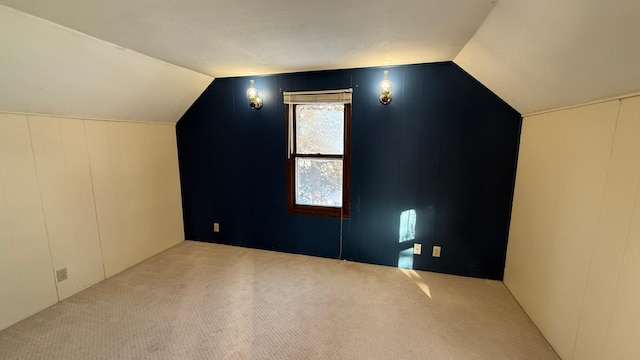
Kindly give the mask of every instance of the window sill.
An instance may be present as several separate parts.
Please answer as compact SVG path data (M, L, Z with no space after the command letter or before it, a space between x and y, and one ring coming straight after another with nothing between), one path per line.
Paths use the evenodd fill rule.
M313 206L305 205L292 205L294 206L289 206L288 211L290 214L301 215L315 216L326 217L339 218L342 216L343 219L348 219L350 218L348 209L339 208L333 207Z

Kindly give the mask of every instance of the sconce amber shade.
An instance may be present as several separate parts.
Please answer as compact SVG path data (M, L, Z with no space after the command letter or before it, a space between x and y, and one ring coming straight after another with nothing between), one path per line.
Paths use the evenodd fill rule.
M263 105L263 102L257 90L254 86L254 80L250 80L250 87L246 90L246 95L249 100L249 104L252 109L256 109L256 110L260 109Z
M379 100L383 105L387 105L391 102L393 98L392 93L393 89L393 85L389 78L388 71L385 70L383 73L383 80L379 83L378 90L380 94Z

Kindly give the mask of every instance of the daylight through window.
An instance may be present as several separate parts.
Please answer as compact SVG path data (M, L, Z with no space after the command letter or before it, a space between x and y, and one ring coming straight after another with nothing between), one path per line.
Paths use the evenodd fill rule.
M349 167L350 163L349 142L351 103L351 91L333 92L285 93L285 99L289 142L288 165L288 206L290 213L349 218Z

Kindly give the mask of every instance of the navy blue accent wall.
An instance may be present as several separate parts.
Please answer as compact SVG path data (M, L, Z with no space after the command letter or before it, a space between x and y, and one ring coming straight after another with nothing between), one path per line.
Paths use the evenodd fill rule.
M388 67L394 87L394 101L385 107L378 102L377 86L382 77L382 68L371 68L287 74L258 77L216 79L178 122L177 132L186 239L334 258L339 256L342 242L342 259L396 267L415 241L423 244L423 255L408 256L414 269L501 280L503 276L521 122L519 114L452 62ZM352 128L351 219L345 220L287 214L286 173L287 139L282 91L323 90L353 87ZM416 213L415 240L399 243L400 213L413 209ZM264 99L264 107L258 111L250 109L245 94L251 78ZM430 257L433 244L443 247L441 258ZM220 222L220 233L213 233L213 222Z

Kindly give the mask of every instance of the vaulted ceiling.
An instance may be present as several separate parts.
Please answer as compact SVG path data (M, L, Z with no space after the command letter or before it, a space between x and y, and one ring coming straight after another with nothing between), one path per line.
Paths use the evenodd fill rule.
M640 0L501 0L475 34L456 57L454 61L517 110L525 114L635 93L640 90L640 39Z
M65 0L0 0L0 28L0 77L0 111L42 112L65 115L154 121L175 122L214 77L264 74L299 71L391 65L452 60L523 114L640 91L640 47L636 38L640 31L640 2L636 0L423 0L315 1L283 0L260 1L180 0L115 0L107 1Z
M215 77L357 67L452 60L472 36L493 8L493 0L379 0L357 1L331 0L316 1L286 0L257 1L253 0L116 0L102 1L70 0L0 0L0 2L19 10L54 22L92 36L179 66Z

